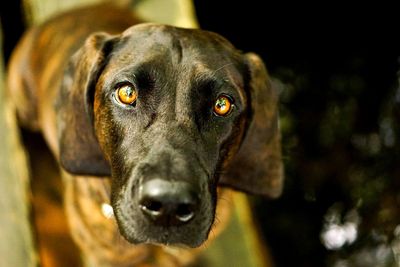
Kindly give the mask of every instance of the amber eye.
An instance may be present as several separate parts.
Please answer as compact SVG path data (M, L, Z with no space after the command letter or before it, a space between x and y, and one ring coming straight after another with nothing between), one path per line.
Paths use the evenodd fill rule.
M214 113L219 116L224 116L228 115L232 108L232 101L230 98L230 97L224 95L220 95L215 102L214 107Z
M135 88L132 84L123 84L116 89L116 91L115 95L118 101L119 102L126 105L133 105L135 102L137 98L137 92Z

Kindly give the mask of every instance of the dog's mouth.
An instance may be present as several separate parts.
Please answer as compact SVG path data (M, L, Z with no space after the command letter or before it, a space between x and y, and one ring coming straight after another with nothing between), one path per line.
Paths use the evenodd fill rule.
M209 230L210 227L206 221L200 222L198 220L201 216L194 217L191 221L186 224L182 225L169 224L165 225L163 224L159 225L155 224L145 216L139 214L133 217L128 215L138 211L127 211L123 209L115 208L115 216L121 235L129 242L135 244L146 243L164 245L176 247L194 248L200 246L207 239Z
M138 243L146 243L160 245L166 245L170 247L183 248L193 247L200 246L202 242L198 244L194 243L195 244L189 244L185 243L181 240L177 240L177 234L181 230L177 227L168 226L166 227L161 226L146 237L143 235L143 240L137 239L139 238L131 234L135 231L128 226L121 228L121 234L131 243L137 244ZM108 219L115 218L114 210L111 205L107 203L102 203L101 208L104 217ZM121 216L123 220L129 219L124 217L123 213Z

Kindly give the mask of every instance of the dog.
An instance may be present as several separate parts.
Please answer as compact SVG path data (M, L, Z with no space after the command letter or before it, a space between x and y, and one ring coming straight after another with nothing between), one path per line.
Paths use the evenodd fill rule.
M130 266L145 263L154 266L183 266L193 261L198 249L209 237L210 230L216 227L214 216L225 209L219 197L230 194L228 188L274 198L281 194L283 177L278 116L278 97L260 57L253 53L243 53L218 34L197 29L186 29L152 23L144 23L135 18L130 11L107 5L99 5L66 12L28 31L14 51L8 70L8 87L21 125L33 130L41 131L51 151L61 166L65 188L65 205L73 237L87 259L95 266ZM173 249L178 247L183 248L177 256Z

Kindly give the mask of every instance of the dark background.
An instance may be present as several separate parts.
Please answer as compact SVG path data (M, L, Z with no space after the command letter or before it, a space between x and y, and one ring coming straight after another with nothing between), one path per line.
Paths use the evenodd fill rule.
M396 35L397 15L393 7L381 5L365 5L351 6L347 3L301 5L283 1L278 5L274 2L249 0L245 1L226 1L196 0L195 5L201 28L222 34L241 50L256 52L263 58L272 77L280 81L281 99L281 125L286 177L284 193L279 200L254 200L256 214L262 223L262 230L278 267L294 266L315 267L325 266L346 267L359 267L399 266L395 259L398 248L398 240L400 216L400 184L399 143L400 93L398 78L400 45ZM321 232L328 225L344 226L347 222L356 222L358 238L339 247L335 250L329 250L320 239Z
M312 267L330 266L337 267L363 267L398 266L395 257L399 255L400 215L400 173L399 160L400 154L399 131L400 109L400 93L398 78L400 49L397 8L376 4L352 6L340 2L308 5L285 2L273 3L262 1L194 0L201 28L220 33L241 50L256 52L263 58L271 75L276 81L281 95L280 114L286 178L284 192L281 198L272 201L254 198L253 203L264 235L277 267L297 266ZM4 38L4 52L7 57L24 29L19 1L9 1L6 9L3 2L0 9ZM354 222L357 227L357 239L330 251L320 237L323 230L330 225L342 226L349 222Z

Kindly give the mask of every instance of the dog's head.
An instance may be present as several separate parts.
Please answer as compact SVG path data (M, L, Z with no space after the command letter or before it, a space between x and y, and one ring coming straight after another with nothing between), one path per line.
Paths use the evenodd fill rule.
M277 106L277 93L272 89L264 64L256 54L243 54L222 37L214 33L198 30L182 29L164 25L142 24L130 28L116 37L101 32L90 36L82 47L73 57L66 71L57 103L60 155L60 162L66 170L74 174L101 176L111 175L112 183L111 201L121 233L131 243L146 242L168 244L181 244L194 247L204 242L213 223L217 198L216 185L226 185L246 192L275 197L280 194L282 185L282 171Z

